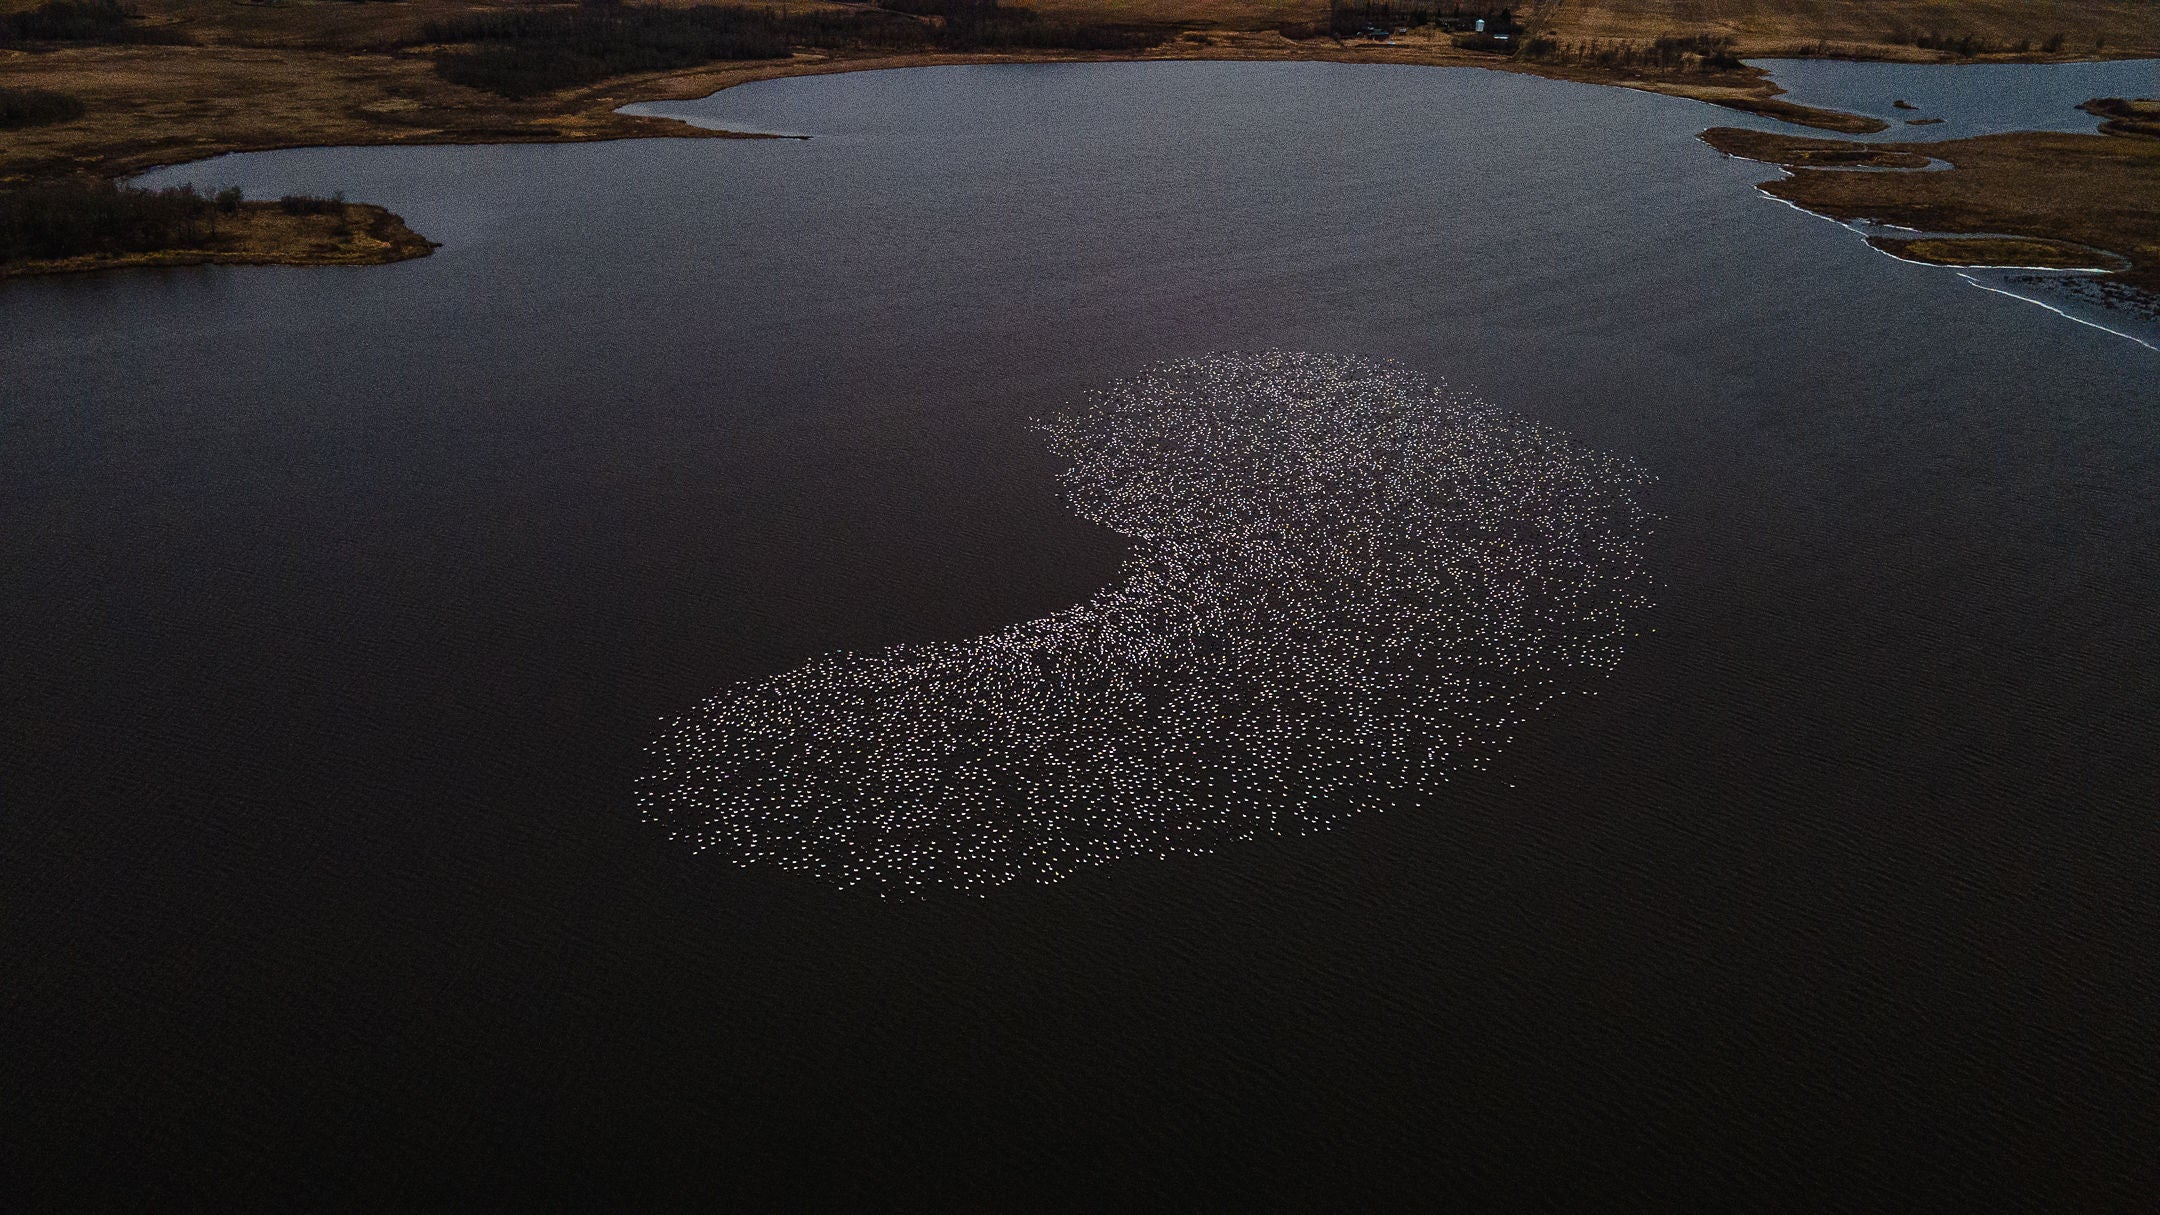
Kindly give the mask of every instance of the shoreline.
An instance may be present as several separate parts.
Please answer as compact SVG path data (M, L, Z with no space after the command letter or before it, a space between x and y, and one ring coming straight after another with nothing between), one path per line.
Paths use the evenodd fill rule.
M1890 127L1880 119L1789 102L1766 70L1752 66L1709 72L1658 72L1554 63L1466 50L1445 39L1427 38L1395 44L1342 42L1322 36L1297 41L1270 30L1214 32L1200 43L1179 39L1143 51L797 52L787 60L719 60L693 68L629 74L515 103L435 80L428 56L404 52L365 56L244 46L72 47L36 53L0 50L0 59L25 86L81 90L82 78L139 74L174 68L191 82L220 73L244 80L281 68L332 73L356 59L382 60L364 82L386 93L354 104L343 94L268 130L236 131L231 126L101 138L83 121L10 131L10 147L0 151L0 183L67 175L124 178L154 169L237 153L343 146L477 146L519 143L569 143L641 138L790 138L795 136L698 128L671 118L619 113L628 104L699 99L738 85L773 79L929 66L1127 62L1306 62L1476 68L1674 96L1841 134L1875 134ZM2045 57L1985 62L2101 62L2126 56ZM1877 61L1874 55L1837 55L1828 58Z
M1661 73L1520 60L1460 48L1446 38L1423 37L1400 45L1350 43L1322 36L1298 40L1270 31L1214 31L1140 51L913 52L900 54L798 52L785 60L717 61L693 68L626 75L530 101L451 111L405 96L346 109L343 122L302 123L303 130L107 143L43 160L65 159L72 174L128 178L150 170L244 153L318 147L437 146L598 142L625 139L809 139L807 135L713 129L671 117L622 113L631 104L702 99L742 84L785 78L936 66L1162 62L1303 62L1473 68L1647 92L1691 100L1837 134L1875 134L1890 128L1883 119L1782 101L1783 90L1759 65L1713 72ZM1791 177L1762 185L1764 192L1832 219L1870 218L1901 224L1900 214L1828 209L1776 188L1841 167L1917 169L1939 150L1970 141L1923 145L1867 144L1712 126L1700 136L1720 152L1783 167ZM404 234L383 246L419 250L365 257L272 247L245 252L186 249L81 258L0 270L0 278L129 267L211 264L379 264L422 255L436 247L381 207L372 207ZM2113 251L2131 266L2119 275L2146 287L2153 260L2070 231L2041 231L1999 219L1962 228ZM211 51L211 57L303 62L313 53L226 47L163 47L83 52L91 64L120 55ZM2149 56L2129 51L2120 54L1989 57L1984 62L2100 62ZM2070 136L2116 144L2153 142L2139 123L2109 122L2110 136ZM1936 60L1861 53L1807 57L1926 64ZM1 163L17 179L36 180L19 155ZM1947 234L1961 230L1954 222L1909 225ZM2100 110L2085 106L2101 118L2145 118L2145 114ZM407 56L403 66L433 68L424 56ZM1845 177L1907 177L1906 173L1843 173Z
M318 147L393 147L602 142L626 139L809 139L808 135L712 129L671 117L623 113L632 104L701 99L743 84L783 78L942 66L1157 62L1306 62L1473 68L1658 93L1770 116L1840 133L1873 133L1884 125L1872 119L1777 101L1782 89L1753 66L1710 73L1656 73L1531 62L1464 49L1445 36L1422 36L1399 45L1348 42L1324 36L1296 40L1267 31L1221 31L1137 51L1084 52L1050 49L989 52L828 53L798 51L785 60L721 60L687 69L630 74L518 103L492 97L480 106L432 106L414 95L417 85L368 78L397 95L322 113L322 99L275 131L198 134L162 126L146 140L132 121L115 130L77 122L11 132L10 156L0 152L0 186L55 177L101 177L122 182L148 171L239 154ZM39 53L0 50L0 64L62 69L27 83L64 88L79 74L128 63L183 64L190 81L225 70L244 75L270 64L282 69L328 70L319 53L238 47L73 48ZM213 264L294 265L378 264L423 255L435 246L386 213L409 238L427 245L423 252L365 258L271 245L244 253L188 248L87 256L0 267L0 279L124 268ZM433 80L432 60L421 54L389 57L406 72L425 69L433 97L473 98L479 93Z
M2160 197L2160 139L2136 133L2007 132L1934 142L1869 144L1716 126L1700 134L1702 142L1727 155L1780 168L1785 176L1756 184L1762 194L1839 223L1863 221L1908 229L1914 237L1881 234L1869 244L1906 260L1953 267L2002 265L2015 256L2022 268L2091 271L2093 267L2072 250L2094 250L2121 260L2123 266L2093 275L2147 293L2160 292L2160 215L2145 200ZM1936 158L1950 165L1946 170L1922 169L1912 159ZM1847 171L1858 164L1877 171Z

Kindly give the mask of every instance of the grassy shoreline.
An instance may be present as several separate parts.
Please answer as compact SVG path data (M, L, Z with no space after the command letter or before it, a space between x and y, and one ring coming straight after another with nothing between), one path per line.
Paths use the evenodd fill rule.
M1607 42L1560 42L1561 57L1498 54L1430 25L1382 41L1325 34L1326 5L1303 0L1036 0L1042 19L1065 29L1152 30L1155 44L1094 51L1040 46L900 51L837 45L618 74L550 92L491 92L458 82L445 65L471 60L474 45L423 42L446 31L487 29L507 14L580 10L476 0L409 0L405 4L305 5L241 8L211 0L145 0L123 44L0 45L0 67L12 87L80 102L71 118L10 130L0 145L0 185L62 178L114 178L230 153L319 146L452 145L657 138L772 138L617 112L630 103L700 98L736 85L780 77L955 64L1195 60L1467 66L1656 92L1848 135L1885 130L1881 119L1795 105L1763 71L1737 63L1736 55L1818 54L1900 60L1942 56L1888 35L1854 41L1847 32L1777 17L1777 0L1754 0L1766 14L1755 33L1694 39L1724 51L1667 64L1595 62L1582 49ZM1662 36L1680 18L1610 0L1561 5L1532 2L1519 13L1524 38ZM2122 39L2121 0L2075 0L2119 40L2105 50L1988 55L1987 61L2067 59L2160 53L2160 28L2144 44ZM824 0L798 0L794 29L879 15L887 30L909 10L956 0L907 0L888 9ZM1811 162L1911 166L1915 152L1820 150ZM184 250L161 262L141 253L111 264L185 264L219 259ZM2144 126L2146 111L2103 114L2117 127ZM2007 40L2013 29L1982 27L1964 36ZM0 0L0 13L26 11L40 0ZM256 260L279 261L304 254L265 247ZM756 11L787 17L788 8L752 0ZM922 18L935 31L951 18Z
M1780 166L1789 175L1759 185L1767 194L1841 221L1874 221L1939 235L1904 241L1895 253L1947 265L2003 264L2001 257L2030 257L2013 265L2091 267L2090 249L2113 254L2128 264L2110 279L2150 292L2160 291L2160 211L2150 201L2160 197L2160 138L2132 133L2017 132L1916 144L1869 144L1715 127L1700 136L1708 145L1730 155ZM1950 163L1948 171L1839 172L1840 156L1891 168L1898 157L1931 157Z
M2091 249L2068 242L2028 238L1968 237L1951 239L1924 237L1910 238L1870 236L1867 243L1897 257L1940 266L1983 268L2105 270L2096 264L2108 259Z
M126 252L93 252L65 257L23 260L0 264L0 279L17 278L134 268L215 265L357 266L386 264L430 255L438 245L411 230L398 215L374 204L340 202L323 211L294 215L275 201L240 202L234 211L221 215L216 233L196 244Z
M117 177L223 154L297 147L565 142L652 137L729 138L736 133L704 130L666 119L616 113L626 103L697 98L743 83L777 77L943 64L1193 60L1294 61L1476 67L1658 92L1844 134L1883 130L1881 120L1796 105L1760 70L1739 65L1732 56L1805 52L1783 42L1736 43L1714 61L1652 66L1575 62L1475 49L1471 41L1427 26L1381 41L1314 34L1280 18L1314 8L1310 0L1286 0L1242 14L1236 6L1201 10L1197 0L1160 0L1143 10L1105 0L1037 0L1045 15L1099 19L1149 14L1160 43L1126 49L797 47L784 58L719 59L671 68L616 73L589 83L512 97L445 79L445 66L471 58L471 44L430 44L416 40L511 10L511 6L455 0L256 8L241 15L205 0L141 0L162 29L201 30L189 44L0 46L0 69L11 86L77 97L87 112L69 121L11 132L0 144L0 182L82 174ZM1912 48L1888 44L1837 46L1840 58L1899 57ZM520 6L518 12L556 12L564 6ZM1523 28L1537 31L1540 19L1533 6ZM1641 37L1659 34L1662 26L1644 25Z

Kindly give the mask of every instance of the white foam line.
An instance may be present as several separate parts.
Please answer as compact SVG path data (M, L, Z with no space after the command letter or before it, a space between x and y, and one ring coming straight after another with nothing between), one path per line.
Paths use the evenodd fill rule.
M1960 272L1958 276L1979 289L2033 304L2072 321L2126 339L2155 352L2160 352L2160 346L2131 334L2076 316L2065 310L2043 301L2005 289L1991 286L1980 282L1970 274Z
M1759 185L1757 190L1761 196L1813 218L1852 230L1850 224L1811 210L1791 201L1770 193Z
M1763 190L1762 196L1817 219L1834 224L1861 237L1870 250L1904 264L1932 267L1936 269L1950 268L1943 263L1905 257L1874 244L1871 238L1885 233L1873 232L1855 222L1841 220L1816 212ZM2005 265L1966 266L1964 269L2010 270L2075 274L2111 274L2118 268L2104 266L2078 267ZM1889 231L1913 233L1917 237L1925 237L1923 230L1886 225L1879 225ZM1940 238L1946 240L1966 239L1954 234Z
M2036 305L2074 322L2126 339L2155 352L2160 352L2160 346L2131 334L2082 318L2046 302L2005 289L1986 285L1960 269L1958 276L1977 288ZM1866 247L1877 253L1903 263L1941 269L1949 268L1939 264L1901 257L1877 246L1866 239L1868 234L1851 223L1818 213L1758 188L1761 196L1789 207L1801 213L1836 225L1861 236ZM2107 268L2075 268L2067 270L2057 267L1973 267L1973 269L1997 269L2105 274L2114 272Z

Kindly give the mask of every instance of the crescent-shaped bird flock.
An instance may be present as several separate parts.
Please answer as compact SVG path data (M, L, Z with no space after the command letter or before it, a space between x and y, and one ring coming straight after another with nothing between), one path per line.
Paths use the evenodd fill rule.
M1274 352L1217 355L1156 365L1091 395L1043 423L1075 511L1132 539L1122 578L1083 603L967 641L821 657L789 672L725 689L664 729L637 794L642 815L693 847L896 896L986 889L1017 880L1050 882L1107 861L1211 850L1229 840L1320 829L1359 811L1434 800L1454 776L1487 760L1531 710L1582 674L1610 671L1647 600L1641 470L1408 370L1356 357Z

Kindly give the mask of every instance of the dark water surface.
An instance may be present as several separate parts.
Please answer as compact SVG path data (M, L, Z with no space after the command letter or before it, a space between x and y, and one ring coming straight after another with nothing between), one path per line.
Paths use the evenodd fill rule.
M1723 115L1668 98L1479 72L1310 65L1156 64L938 69L770 82L696 104L816 140L300 151L223 159L162 176L380 200L446 246L430 259L367 270L192 269L0 287L0 1032L0 1204L620 1206L640 1202L1104 1206L1210 1198L1319 1206L1404 1190L1430 1201L1723 1203L1739 1209L2137 1207L2160 1190L2160 631L2160 355L1928 269L1891 263L1839 228L1765 201L1694 133ZM1152 360L1270 346L1398 359L1647 467L1659 606L1598 697L1567 699L1450 796L1360 817L1337 830L956 899L896 904L679 850L636 816L631 791L660 722L735 679L767 677L825 651L966 638L1076 602L1116 576L1121 546L1068 513L1030 417Z

